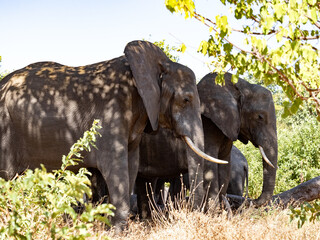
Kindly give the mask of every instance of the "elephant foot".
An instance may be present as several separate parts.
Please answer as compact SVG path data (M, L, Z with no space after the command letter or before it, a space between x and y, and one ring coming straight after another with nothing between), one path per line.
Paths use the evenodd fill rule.
M113 232L117 235L121 234L126 230L128 229L128 221L126 220L122 220L120 221L112 221L112 225L111 230Z

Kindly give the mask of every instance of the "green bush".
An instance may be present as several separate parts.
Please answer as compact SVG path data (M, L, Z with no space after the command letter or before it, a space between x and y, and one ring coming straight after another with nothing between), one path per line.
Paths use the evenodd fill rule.
M83 198L84 194L91 196L90 182L88 178L89 173L87 169L81 168L78 173L67 170L68 167L77 165L82 160L81 151L91 151L91 146L95 147L96 136L99 128L97 119L95 120L90 130L85 132L83 138L81 138L72 146L68 155L62 157L62 165L60 169L48 173L42 164L41 169L30 170L26 170L23 175L18 175L13 179L9 181L0 178L0 235L1 239L7 239L11 237L18 239L48 238L57 239L84 239L92 235L92 229L93 223L97 221L109 225L108 217L113 215L113 206L109 204L102 204L97 206L84 202ZM79 202L84 205L84 210L82 214L78 214L74 208Z
M304 223L308 222L308 221L313 223L317 220L318 222L320 219L320 201L315 201L311 203L306 202L300 205L300 208L295 208L291 207L290 210L291 210L290 219L292 222L294 219L298 219L297 224L298 224L298 228L301 228L304 224Z
M278 129L278 137L279 153L278 164L279 168L277 174L276 193L285 191L294 187L301 183L309 180L320 175L320 124L313 115L309 113L307 109L305 109L300 111L295 115L287 119L282 120L282 127Z

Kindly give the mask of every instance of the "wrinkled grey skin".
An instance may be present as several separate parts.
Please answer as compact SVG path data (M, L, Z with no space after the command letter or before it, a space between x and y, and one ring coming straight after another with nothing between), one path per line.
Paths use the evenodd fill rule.
M227 193L230 194L234 195L243 196L244 189L246 189L246 195L248 198L248 163L246 158L245 157L238 148L233 145L232 147L231 154L231 158L230 165L231 163L230 179L227 190Z
M197 85L201 103L202 118L205 141L205 152L211 156L225 160L230 161L231 150L233 141L238 139L244 143L252 142L255 147L262 146L267 156L276 168L272 168L263 161L263 189L260 197L254 202L258 205L262 204L272 197L275 183L277 164L277 141L276 118L273 100L270 91L261 86L249 83L241 78L235 85L231 81L231 74L225 74L225 86L216 85L214 81L216 74L210 73L203 78ZM144 134L140 146L140 163L138 177L136 182L138 198L138 206L141 211L142 216L146 216L148 210L145 195L145 182L153 181L157 177L168 180L186 172L187 164L185 160L185 146L177 139L173 139L172 134L167 130L160 129L157 135L153 135ZM208 198L215 199L218 195L220 189L222 194L225 196L230 179L230 174L231 164L224 165L220 165L205 161L204 164L204 185L206 190L210 183Z
M90 127L94 119L99 119L102 126L101 135L96 144L98 149L87 154L83 163L71 170L77 171L81 167L85 167L99 170L107 184L110 201L116 208L113 224L120 230L125 226L129 211L129 200L137 174L139 159L139 144L142 132L146 129L155 131L159 126L163 128L170 128L178 138L185 136L190 137L199 148L203 150L203 133L200 112L200 104L196 86L195 75L190 69L180 64L170 61L164 53L156 46L151 43L143 41L134 41L128 43L124 51L125 55L111 60L81 67L70 67L52 62L42 62L33 64L9 74L1 81L0 96L0 177L10 179L17 173L21 173L27 168L33 169L39 167L42 162L49 171L61 167L61 156L67 153L72 144ZM190 154L189 163L194 166L193 176L198 163L202 170L203 160ZM203 192L199 192L199 199Z

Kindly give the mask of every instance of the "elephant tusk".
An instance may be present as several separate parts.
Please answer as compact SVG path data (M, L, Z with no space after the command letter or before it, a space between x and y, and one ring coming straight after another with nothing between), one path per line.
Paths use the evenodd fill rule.
M195 145L189 137L185 136L183 136L184 139L188 146L198 155L206 160L207 160L214 163L221 164L228 164L228 161L220 160L212 157L208 155L202 151L197 147Z
M259 145L259 149L262 156L265 162L270 166L274 168L276 168L274 166L267 157L262 147L260 146Z

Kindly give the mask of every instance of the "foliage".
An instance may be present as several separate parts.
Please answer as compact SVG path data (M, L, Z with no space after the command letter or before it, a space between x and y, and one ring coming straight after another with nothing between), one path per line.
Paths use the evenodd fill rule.
M24 174L20 175L9 181L0 178L0 235L1 239L7 239L11 237L18 239L27 239L40 238L41 234L45 234L45 238L60 239L85 239L91 235L89 231L95 221L99 221L109 225L108 216L113 216L113 206L109 204L102 204L95 207L90 203L84 202L83 198L84 194L91 196L90 182L88 178L89 173L87 169L81 168L77 174L67 169L68 167L75 166L82 161L81 151L91 151L91 146L95 147L96 136L100 127L97 120L95 120L90 130L85 132L83 138L81 138L72 146L68 155L63 157L61 168L52 172L47 172L45 167L42 164L41 169L30 170L26 170ZM82 214L77 213L75 207L79 203L83 204L84 210Z
M222 75L226 69L232 67L235 71L234 82L240 74L250 73L256 78L263 81L267 86L271 83L280 85L290 100L284 103L284 116L296 113L303 101L315 109L320 121L320 70L319 66L320 52L316 44L320 37L320 2L315 0L271 0L247 0L243 1L225 0L219 0L225 5L232 9L235 22L240 28L234 27L229 24L229 19L224 15L218 15L213 19L206 18L197 12L194 1L190 0L165 0L166 7L172 12L184 13L186 18L194 18L200 21L209 28L209 39L201 41L198 51L211 58L216 72L220 73L216 80L219 84L224 81ZM245 40L243 46L239 42L239 35ZM231 39L236 39L234 43Z
M320 125L309 112L307 108L299 111L297 115L283 121L282 124L284 125L279 133L278 139L279 147L279 170L277 176L278 179L277 190L281 192L308 180L320 175L320 131L319 133Z
M185 45L181 45L180 48L173 46L168 45L170 44L166 44L165 40L160 40L162 41L155 41L154 44L160 48L168 57L168 58L174 62L178 62L179 60L179 55L178 57L177 52L184 52L185 50Z
M314 223L316 219L317 220L319 221L320 219L320 203L319 201L315 201L311 203L306 202L300 205L300 208L294 208L292 207L290 208L291 212L290 217L291 221L296 218L298 219L298 227L301 228L307 221Z
M2 72L4 73L0 73L0 81L9 73L7 72Z

